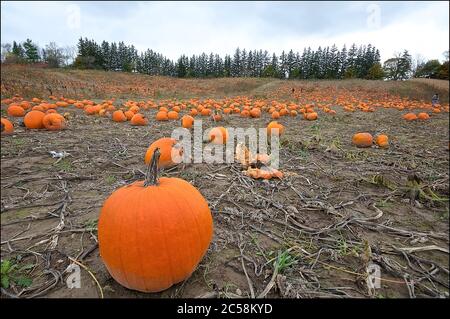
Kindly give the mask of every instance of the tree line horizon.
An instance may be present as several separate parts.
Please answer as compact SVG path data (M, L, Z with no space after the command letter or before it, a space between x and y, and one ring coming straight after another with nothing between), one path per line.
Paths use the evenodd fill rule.
M373 44L344 46L339 50L336 45L323 47L319 46L316 50L309 48L304 48L302 53L291 50L287 52L283 50L279 56L266 50L250 50L237 48L233 55L227 54L223 57L215 53L205 53L189 56L183 54L175 62L161 54L150 49L140 52L132 45L127 45L122 41L117 43L104 41L100 44L93 40L79 38L77 46L77 53L72 47L60 48L53 41L41 50L29 39L22 43L2 44L2 63L35 63L44 62L50 67L67 67L81 69L96 69L108 71L118 71L185 78L253 77L268 77L284 79L344 79L355 78L373 80L389 79L394 80L401 80L413 77L424 77L448 79L448 50L444 53L446 60L442 65L437 59L419 62L413 67L412 57L406 49L385 61L382 66L380 59L380 52Z

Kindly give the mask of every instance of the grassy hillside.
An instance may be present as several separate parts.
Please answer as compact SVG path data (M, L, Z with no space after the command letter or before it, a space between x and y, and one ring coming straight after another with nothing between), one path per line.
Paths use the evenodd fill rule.
M204 97L219 98L227 96L245 95L260 98L270 98L274 95L282 99L288 99L292 87L297 90L324 89L331 87L338 90L359 88L371 92L384 92L417 100L430 101L432 96L436 92L440 94L442 104L449 102L449 82L442 80L421 79L393 82L357 80L325 80L313 81L283 80L267 78L229 78L207 79L184 79L118 72L109 72L93 70L45 69L16 65L6 65L1 67L1 90L2 98L9 97L18 94L25 97L35 97L44 98L49 95L61 95L73 98L84 98L94 96L98 98L152 98L156 99Z

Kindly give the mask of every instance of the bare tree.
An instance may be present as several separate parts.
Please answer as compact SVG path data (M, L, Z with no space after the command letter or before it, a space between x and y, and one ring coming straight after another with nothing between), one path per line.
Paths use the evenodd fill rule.
M1 46L1 62L3 63L5 60L8 54L10 54L12 51L12 45L9 43L2 43Z
M43 50L43 57L44 61L48 63L49 67L59 68L63 63L64 59L62 49L57 46L55 42L50 42Z
M75 59L77 55L77 48L74 46L67 46L62 48L61 47L61 51L63 56L63 64L66 66L72 64Z

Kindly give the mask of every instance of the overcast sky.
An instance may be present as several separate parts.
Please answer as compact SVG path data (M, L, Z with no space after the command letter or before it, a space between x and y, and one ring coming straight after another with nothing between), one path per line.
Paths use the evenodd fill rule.
M449 49L449 2L249 2L25 2L1 1L1 43L31 39L42 47L51 41L63 46L76 44L79 37L86 37L98 41L123 41L128 44L134 44L138 50L152 49L174 60L183 53L188 55L213 52L221 54L233 53L236 47L251 49L263 49L279 54L283 50L301 51L308 46L314 49L320 46L362 44L370 43L380 49L383 61L402 49L408 49L414 58L418 53L427 59L436 58L443 60L442 53Z

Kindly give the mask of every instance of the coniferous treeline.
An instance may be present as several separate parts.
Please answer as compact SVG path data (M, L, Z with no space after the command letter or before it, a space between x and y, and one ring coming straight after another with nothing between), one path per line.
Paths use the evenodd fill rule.
M226 55L222 57L213 53L188 56L183 55L174 61L150 49L140 53L133 45L127 45L123 42L116 43L103 41L100 45L93 40L80 38L77 47L59 47L53 41L41 49L29 39L22 43L15 42L2 44L2 63L31 63L42 62L51 67L71 67L89 69L100 69L110 71L138 72L143 74L154 75L174 76L184 78L241 77L266 77L300 79L340 79L349 78L402 80L412 77L426 77L444 79L448 79L448 51L444 52L445 60L443 64L436 60L432 60L413 63L411 56L406 50L385 61L382 67L380 63L380 53L378 49L371 45L344 47L339 50L335 45L315 50L306 47L301 53L291 50L287 52L283 51L280 55L261 50L249 50L237 48L233 55Z
M74 67L134 72L152 75L158 75L186 77L268 77L306 79L327 79L360 78L376 79L383 77L379 50L370 44L357 47L354 43L348 50L345 46L340 50L335 46L315 49L307 48L301 53L291 50L287 52L283 51L280 55L261 50L249 50L237 48L233 56L227 55L223 57L213 53L189 56L183 55L174 62L160 54L149 49L144 52L139 53L133 45L127 45L123 42L115 43L109 43L105 41L99 44L92 40L80 38L78 44L78 55L74 62Z

